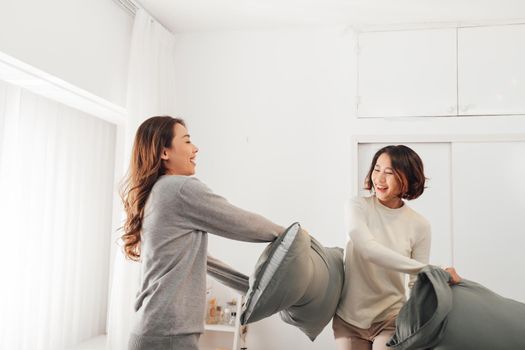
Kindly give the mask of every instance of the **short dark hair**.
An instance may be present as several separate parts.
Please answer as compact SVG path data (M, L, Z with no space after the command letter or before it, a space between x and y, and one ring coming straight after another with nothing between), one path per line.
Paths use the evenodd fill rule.
M380 149L375 153L368 173L365 179L365 189L372 191L374 185L371 177L377 161L381 154L385 153L389 155L394 173L401 185L401 198L409 200L418 198L424 191L426 178L424 174L424 168L422 160L417 153L410 148L404 145L390 145Z

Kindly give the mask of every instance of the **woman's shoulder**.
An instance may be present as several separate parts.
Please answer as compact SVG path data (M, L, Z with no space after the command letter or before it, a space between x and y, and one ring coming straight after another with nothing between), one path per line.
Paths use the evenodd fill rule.
M197 195L212 192L208 186L201 181L196 177L192 176L174 175L164 175L159 179L155 185L156 191L160 191L164 193L168 193L171 195Z
M156 192L173 194L180 192L184 187L185 189L205 186L197 178L189 176L177 175L162 175L157 181L154 186L154 189Z
M426 228L430 229L430 222L425 216L414 209L410 206L407 206L407 210L406 213L410 216L410 220L416 223L422 227L422 228Z
M373 195L369 196L354 196L349 199L350 203L358 205L371 205L369 204L373 202Z
M188 176L174 175L163 175L161 176L160 176L155 184L155 187L162 187L171 186L175 185L182 184L187 180Z
M347 210L357 209L361 211L368 211L372 208L373 204L373 196L352 196L347 200L346 204Z

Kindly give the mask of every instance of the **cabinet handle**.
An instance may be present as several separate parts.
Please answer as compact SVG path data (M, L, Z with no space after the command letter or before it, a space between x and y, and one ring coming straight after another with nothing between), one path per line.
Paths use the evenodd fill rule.
M462 114L466 113L467 112L472 108L475 106L472 104L468 104L466 105L460 106L460 110Z

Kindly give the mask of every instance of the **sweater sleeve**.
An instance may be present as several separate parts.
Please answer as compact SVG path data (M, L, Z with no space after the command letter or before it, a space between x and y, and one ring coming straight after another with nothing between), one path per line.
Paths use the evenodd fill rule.
M367 224L366 215L366 209L360 200L357 198L351 201L349 207L349 214L348 221L349 229L348 234L353 243L355 251L368 261L388 269L411 274L419 272L426 265L416 260L407 257L379 243L372 234Z
M195 229L207 232L235 240L251 242L268 242L272 241L279 235L284 232L284 228L274 223L260 215L241 209L231 204L224 198L212 192L206 185L196 178L189 177L182 186L179 193L182 204L182 209L185 217L191 222Z
M430 223L426 222L420 233L418 239L412 248L412 252L411 257L416 260L424 264L428 264L429 260L431 245L431 228ZM412 288L417 278L417 274L411 274L409 280L408 288Z

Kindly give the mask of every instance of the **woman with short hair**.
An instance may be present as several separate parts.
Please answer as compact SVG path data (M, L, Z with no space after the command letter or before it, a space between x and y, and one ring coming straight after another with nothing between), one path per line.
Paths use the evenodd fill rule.
M407 205L405 201L416 199L424 192L426 179L422 160L412 149L403 145L382 147L374 156L365 181L365 188L372 192L372 196L354 198L348 209L348 239L345 251L345 281L341 298L333 323L333 329L338 350L374 350L387 349L386 344L395 331L395 320L401 308L406 301L405 292L405 274L410 274L409 287L413 285L417 273L428 264L431 244L431 230L429 221ZM458 283L460 279L453 268L446 269L452 276L451 283Z

